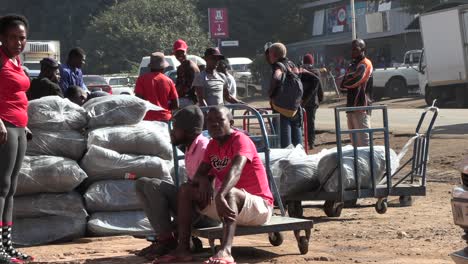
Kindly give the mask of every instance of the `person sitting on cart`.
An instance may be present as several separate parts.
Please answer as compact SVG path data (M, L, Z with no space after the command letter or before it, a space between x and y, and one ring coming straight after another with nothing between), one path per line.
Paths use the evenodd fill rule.
M177 209L177 187L173 184L154 178L141 178L136 181L136 190L137 196L157 236L157 241L135 254L137 255L152 260L156 257L166 254L173 250L177 247L177 238L175 232L175 226L171 220L171 215L176 217ZM184 108L177 112L172 119L173 123L173 128L171 131L171 140L172 144L185 146L185 166L189 182L191 181L203 158L203 156L209 141L202 133L204 118L202 111L198 106L192 105ZM195 214L194 218L195 226L202 227L217 226L219 222L211 220L206 217Z
M178 233L179 243L177 249L169 254L157 259L152 263L166 263L189 262L193 260L189 249L192 221L191 213L194 207L202 214L214 219L221 220L223 224L223 235L221 247L215 255L204 263L235 263L231 253L233 239L237 225L248 226L259 226L268 223L272 216L274 199L270 190L266 172L255 146L249 137L243 133L230 128L233 121L232 113L225 106L216 106L209 109L207 116L207 127L212 139L208 145L203 160L196 173L192 182L184 184L180 189L178 195ZM213 191L213 181L215 186Z

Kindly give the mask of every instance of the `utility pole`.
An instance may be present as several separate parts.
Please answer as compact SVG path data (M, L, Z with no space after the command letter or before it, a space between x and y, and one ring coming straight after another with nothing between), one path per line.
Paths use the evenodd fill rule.
M356 28L356 18L355 9L354 0L350 0L351 14L352 38L354 41L357 37Z

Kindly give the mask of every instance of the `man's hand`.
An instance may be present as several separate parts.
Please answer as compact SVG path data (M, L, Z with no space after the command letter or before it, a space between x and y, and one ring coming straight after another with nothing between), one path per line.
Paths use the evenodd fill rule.
M1 145L7 142L7 130L3 122L3 121L0 120L0 145Z
M229 221L231 222L235 221L236 217L236 212L234 212L227 202L224 196L218 193L215 198L215 203L218 214L221 220L225 221Z
M211 182L207 179L202 178L199 182L198 181L200 200L200 208L202 209L209 205L210 203L213 199L213 188Z

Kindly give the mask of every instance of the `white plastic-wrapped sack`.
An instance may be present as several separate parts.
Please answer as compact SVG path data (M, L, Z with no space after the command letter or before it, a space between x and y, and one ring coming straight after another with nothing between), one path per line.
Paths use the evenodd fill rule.
M318 165L320 183L324 185L324 190L328 192L334 192L338 190L338 183L337 152L335 148L322 157ZM370 147L358 147L358 175L361 185L361 189L371 188L372 184L370 168ZM354 173L354 153L352 146L348 145L343 148L343 166L344 168L342 177L345 190L346 189L356 189ZM376 179L376 185L384 177L385 171L385 148L382 146L374 146L374 172ZM391 169L392 172L399 168L399 162L396 153L390 149Z
M18 178L18 185L16 195L22 195L42 193L58 193L69 192L76 188L80 183L84 181L87 177L86 173L82 170L76 161L62 157L44 156L25 156Z
M156 178L172 183L173 182L167 162L155 156L141 156L124 154L120 154L115 151L92 145L89 148L82 160L80 164L87 174L90 182L94 182L104 180L132 179L145 177Z
M85 236L86 230L86 217L49 216L44 217L30 218L22 218L14 220L15 226L13 229L12 238L14 244L22 246L31 246L62 242L68 242Z
M278 171L280 175L279 191L282 196L293 195L302 192L316 190L320 185L318 178L318 164L325 152L323 152L313 155L307 155L304 149L298 145L287 157L280 160L275 165L275 171Z
M41 129L51 131L74 130L79 130L86 127L87 123L88 123L86 111L81 107L71 102L67 99L64 99L58 96L47 96L29 102L28 111L28 115L29 119L28 123L28 127L31 128Z
M32 131L33 135L33 139L27 143L27 155L35 156L38 155L45 155L54 156L65 157L79 161L84 154L86 150L86 141L83 135L76 131L56 131L56 132L34 129Z
M142 208L137 196L136 193L134 180L111 180L109 181L102 181L93 183L88 189L84 195L86 205L86 209L90 212L99 212L120 211L141 210Z
M98 236L132 235L146 235L151 234L154 232L144 212L142 211L125 211L121 212L101 212L92 214L90 219L87 224L88 232L93 235Z
M76 192L69 192L71 193L49 194L43 194L15 197L14 216L16 218L28 218L50 216L62 216L80 218L86 218L88 215L85 209L82 196Z
M172 147L167 124L162 122L142 121L136 125L108 127L96 129L92 131L88 134L88 146L95 145L122 153L129 154L158 156L163 159L170 160L172 159Z
M88 127L92 128L121 125L129 125L136 124L143 119L147 111L147 105L146 101L135 96L119 95L112 96L107 96L94 98L85 103L82 107L88 112L89 120Z
M270 166L271 166L280 160L283 159L287 158L291 153L295 152L296 154L303 153L302 157L307 155L301 145L297 145L299 146L295 147L292 145L288 147L283 149L270 149ZM265 166L265 153L263 152L258 154L260 158ZM300 148L297 151L296 148Z

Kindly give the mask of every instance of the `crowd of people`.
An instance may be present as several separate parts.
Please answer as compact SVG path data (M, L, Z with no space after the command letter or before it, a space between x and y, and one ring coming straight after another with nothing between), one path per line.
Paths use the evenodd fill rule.
M201 71L195 63L187 59L188 45L182 40L177 40L173 46L173 53L180 62L175 83L163 73L167 65L163 52L151 53L149 71L138 78L135 89L135 95L163 108L163 111L149 111L144 119L153 121L174 122L170 141L185 148L185 162L189 180L179 188L160 180L144 178L136 182L137 195L157 236L157 241L137 254L158 263L191 262L190 241L192 228L212 226L222 223L224 232L221 246L216 254L204 263L235 263L231 250L233 239L237 225L257 226L268 223L272 215L274 202L264 167L254 144L245 133L234 128L232 112L224 104L245 104L236 97L236 86L234 78L228 72L229 66L218 48L207 48L204 54L206 65ZM21 66L19 55L25 48L29 24L24 16L8 15L0 18L0 155L0 225L1 231L0 263L16 263L32 260L30 256L17 251L12 245L11 237L13 201L19 173L26 149L28 117L27 113L28 101L50 95L65 97L80 105L90 98L103 95L90 93L83 81L82 67L86 59L85 51L77 47L69 52L67 63L61 65L53 59L45 58L41 61L41 74L31 82ZM269 98L272 110L280 115L280 127L281 147L302 144L302 116L304 107L308 117L309 148L313 148L315 141L315 114L324 96L312 54L304 56L303 66L298 67L288 59L286 46L281 43L268 43L265 47L265 58L272 68ZM352 64L348 67L341 87L348 92L347 106L366 106L370 103L368 91L372 81L372 64L365 56L366 45L363 40L353 40L352 45ZM350 111L348 115L348 124L351 129L367 128L371 125L367 111ZM369 143L366 134L362 133L352 140L357 146L364 146ZM212 139L208 140L201 134L206 127ZM205 116L199 106L210 107Z

